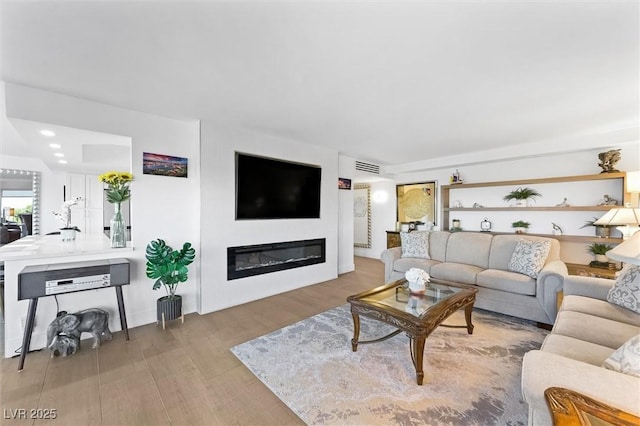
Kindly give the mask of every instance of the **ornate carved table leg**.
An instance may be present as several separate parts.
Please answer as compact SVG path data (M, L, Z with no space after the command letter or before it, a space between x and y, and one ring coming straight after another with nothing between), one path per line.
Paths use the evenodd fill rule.
M423 364L423 356L426 337L424 336L417 336L413 338L414 344L413 346L414 352L413 356L415 364L416 376L417 384L422 386L424 377Z
M359 315L355 313L352 313L353 320L354 324L354 336L351 342L352 344L352 350L353 352L357 351L358 339L359 339L360 325Z
M468 334L473 334L473 331L474 327L472 323L472 314L473 304L470 304L465 307L465 317L467 328Z

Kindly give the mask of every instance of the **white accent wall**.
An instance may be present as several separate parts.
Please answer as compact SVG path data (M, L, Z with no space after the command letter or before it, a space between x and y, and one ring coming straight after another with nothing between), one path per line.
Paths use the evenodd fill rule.
M339 199L337 186L338 172L338 152L292 140L236 128L228 128L209 121L203 121L201 125L201 150L200 155L202 167L201 180L201 264L200 313L206 313L320 282L336 278L338 273L338 233ZM240 152L290 161L317 165L322 168L321 185L321 210L319 219L309 219L235 220L235 152ZM326 238L326 262L314 265L227 281L227 247L309 239Z

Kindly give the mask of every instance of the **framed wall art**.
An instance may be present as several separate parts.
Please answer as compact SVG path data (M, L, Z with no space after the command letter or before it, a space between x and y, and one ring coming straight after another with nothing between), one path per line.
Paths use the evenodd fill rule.
M371 228L370 205L370 186L367 184L356 184L354 187L354 247L365 248L371 248Z
M159 175L163 176L180 177L186 178L188 171L188 158L177 157L166 155L143 152L143 174Z
M338 188L341 189L347 190L351 190L351 179L343 178L339 178L338 181Z
M401 223L419 222L436 224L436 181L429 182L396 185L397 207L397 221Z

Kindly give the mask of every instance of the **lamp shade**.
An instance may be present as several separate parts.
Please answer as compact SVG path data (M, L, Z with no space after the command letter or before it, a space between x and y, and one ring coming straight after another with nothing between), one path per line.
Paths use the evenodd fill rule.
M640 208L623 207L619 208L613 208L602 217L593 223L595 225L607 226L626 225L636 226L640 225Z
M627 180L627 192L634 193L639 193L640 191L640 171L634 171L632 172L627 172L626 178Z
M632 264L636 265L640 265L640 232L636 232L635 234L625 241L606 253L607 257L613 260Z

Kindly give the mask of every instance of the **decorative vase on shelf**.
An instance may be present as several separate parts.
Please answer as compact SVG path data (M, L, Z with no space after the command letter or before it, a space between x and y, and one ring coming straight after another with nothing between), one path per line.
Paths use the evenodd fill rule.
M122 216L121 209L121 203L117 202L114 205L114 215L110 222L110 234L111 248L122 248L126 247L126 225Z

